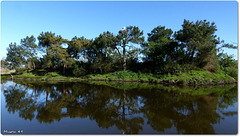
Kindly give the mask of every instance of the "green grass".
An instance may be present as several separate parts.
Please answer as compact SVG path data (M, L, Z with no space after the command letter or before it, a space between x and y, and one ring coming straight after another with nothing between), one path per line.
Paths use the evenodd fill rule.
M83 78L90 79L90 80L92 79L96 79L109 80L109 81L113 80L117 80L134 81L150 81L157 80L157 78L151 74L136 73L131 71L119 71L115 72L106 74L92 74L81 77Z
M203 84L220 83L231 83L235 81L235 80L228 75L226 74L222 71L216 72L218 73L213 73L201 70L199 71L193 70L186 73L184 73L173 75L164 75L162 78L163 81L167 82L167 81L171 83L188 84Z
M114 80L133 81L144 82L142 81L153 83L157 83L176 84L184 85L191 84L205 84L224 83L233 83L235 80L228 75L226 74L222 71L220 71L216 73L212 73L202 70L193 70L188 72L175 74L173 75L169 74L161 75L155 75L148 73L136 73L129 71L121 71L105 74L93 74L82 77L83 78L91 80L97 80L99 79L109 81Z
M105 74L92 74L80 77L66 76L61 75L55 72L47 72L43 70L32 70L28 71L24 71L20 73L22 74L17 74L13 75L14 78L31 79L37 79L46 80L50 79L54 80L61 79L82 79L91 80L112 81L128 81L143 82L156 83L171 84L188 85L192 85L211 84L232 83L236 81L231 77L222 71L218 71L217 73L213 73L202 70L193 70L188 72L175 74L155 75L154 75L150 73L140 73L142 72L137 73L130 71L119 71L111 73ZM11 74L4 74L6 75L1 75L1 79L4 79L11 78Z
M56 72L48 72L43 75L39 75L34 73L34 72L30 70L29 72L25 71L24 71L20 74L5 74L1 75L1 79L5 79L10 78L13 76L13 78L29 79L33 79L31 80L38 79L44 80L51 79L65 79L76 78L74 77L70 77L61 75Z

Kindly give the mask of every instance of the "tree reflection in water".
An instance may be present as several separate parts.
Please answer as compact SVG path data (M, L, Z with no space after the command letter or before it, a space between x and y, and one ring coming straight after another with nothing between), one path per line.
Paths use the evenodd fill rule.
M4 88L4 94L6 101L6 107L9 113L14 113L18 112L19 117L29 120L35 118L41 123L51 123L55 121L60 121L63 117L77 118L77 117L90 119L96 121L99 127L108 129L109 128L115 126L123 133L129 134L134 133L136 134L143 131L144 121L153 129L159 132L164 132L174 126L179 134L186 133L215 133L214 129L212 125L220 122L220 120L229 115L237 115L237 112L226 112L224 109L234 104L237 100L237 86L212 87L212 91L219 90L216 92L211 92L211 94L205 94L193 95L184 93L185 88L181 88L177 88L155 87L151 85L140 87L143 85L136 83L133 85L127 85L122 83L118 83L118 88L102 85L95 85L83 83L71 82L20 82L21 84L16 83L10 86ZM190 89L202 93L200 88L196 89Z

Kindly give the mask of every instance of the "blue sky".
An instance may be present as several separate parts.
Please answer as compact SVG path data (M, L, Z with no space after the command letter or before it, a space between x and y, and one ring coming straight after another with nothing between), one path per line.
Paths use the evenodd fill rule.
M238 14L237 9L237 1L217 1L219 2L201 1L197 2L183 1L176 2L172 1L166 2L162 1L148 2L129 2L131 1L119 2L114 1L112 2L97 2L89 1L91 2L74 1L70 2L58 1L53 2L47 1L40 1L36 2L24 1L20 2L12 1L1 1L1 54L0 59L6 56L6 49L11 42L15 42L20 45L20 39L33 35L36 37L42 32L51 31L67 39L70 39L75 36L84 36L90 39L97 37L101 33L105 31L109 31L115 34L124 26L135 25L144 31L145 38L146 36L154 28L159 25L165 26L172 29L173 31L177 31L180 29L184 19L192 21L202 20L206 19L208 21L216 23L218 31L215 34L228 43L237 45L238 40L237 29L237 18ZM227 50L223 50L229 54L233 54L237 60L237 50Z

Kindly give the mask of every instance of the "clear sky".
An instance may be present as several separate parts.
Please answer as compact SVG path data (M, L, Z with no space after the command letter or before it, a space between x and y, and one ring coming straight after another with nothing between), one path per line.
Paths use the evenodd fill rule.
M53 2L47 1L40 1L36 2L24 1L20 2L12 1L1 1L1 54L0 59L6 56L6 49L11 42L15 42L20 45L20 39L33 35L36 37L42 32L51 31L67 39L70 39L75 36L84 36L90 39L97 37L101 33L105 31L109 31L115 34L124 26L135 25L144 31L145 38L146 36L154 28L159 25L165 26L172 29L173 31L177 31L180 29L184 19L192 21L202 20L206 19L208 21L216 23L218 31L216 33L221 39L228 43L237 45L238 40L237 29L238 5L236 1L218 1L213 2L207 1L192 2L188 1L182 1L176 2L172 1L166 2L162 1L148 2L129 2L131 1L119 2L114 1L112 2L95 2L91 1L89 2L75 1L69 2L57 1ZM233 54L237 60L237 50L224 50L229 54Z

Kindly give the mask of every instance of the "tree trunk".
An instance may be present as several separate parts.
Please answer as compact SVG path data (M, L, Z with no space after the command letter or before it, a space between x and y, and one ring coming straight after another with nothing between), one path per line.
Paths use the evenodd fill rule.
M85 62L86 54L84 50L84 64Z
M120 58L120 61L121 65L120 63L121 67L123 64L122 57L120 52L118 48L114 48L116 49L118 53Z
M30 69L31 67L31 61L28 61L27 69Z
M33 63L33 69L35 69L35 65L36 66L34 62Z
M193 58L195 53L196 48L193 48L193 49L190 56L190 62L193 62Z
M79 56L76 54L75 56L76 60L79 60Z
M63 75L65 75L65 65L64 63L63 71Z
M124 45L123 50L123 71L126 71L126 50Z

